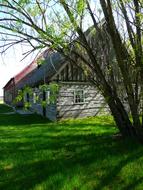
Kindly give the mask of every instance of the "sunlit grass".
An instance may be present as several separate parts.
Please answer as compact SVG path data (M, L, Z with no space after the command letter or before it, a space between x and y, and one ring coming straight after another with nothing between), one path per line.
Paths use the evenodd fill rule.
M3 100L0 99L0 104L3 104Z
M115 190L129 189L143 190L143 148L140 144L119 138L115 138L113 135L118 132L111 117L107 116L83 119L72 120L65 120L53 123L40 116L34 115L17 115L19 114L8 115L0 114L0 190L97 190ZM7 107L0 105L0 112L11 111Z

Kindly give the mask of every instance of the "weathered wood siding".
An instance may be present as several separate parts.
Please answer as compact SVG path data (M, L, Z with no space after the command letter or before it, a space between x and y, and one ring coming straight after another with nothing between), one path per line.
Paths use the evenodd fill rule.
M49 120L54 121L58 120L57 119L57 112L56 105L52 104L48 105L46 107L46 116Z
M68 62L60 69L62 70L58 70L60 71L56 73L52 78L53 81L57 81L58 82L62 81L69 82L69 81L71 82L75 81L73 82L85 82L87 81L87 77L85 75L83 70L76 65L72 64Z
M56 105L50 104L52 105L47 105L46 108L46 116L49 120L54 121L57 119L56 116ZM31 107L33 111L34 111L38 114L43 115L43 106L42 108L41 104L38 104L36 103L31 105L33 106Z
M12 104L13 99L12 95L12 91L11 90L7 90L5 91L4 92L4 102L7 104Z
M33 103L31 107L32 110L38 114L43 115L43 109L41 105L42 104L34 103L36 104Z
M109 113L109 109L104 99L99 92L95 87L89 84L77 83L61 83L60 86L59 95L57 101L57 118L72 118L81 117L94 116L98 114L105 114ZM85 102L83 103L74 103L74 91L77 90L84 90L85 96Z

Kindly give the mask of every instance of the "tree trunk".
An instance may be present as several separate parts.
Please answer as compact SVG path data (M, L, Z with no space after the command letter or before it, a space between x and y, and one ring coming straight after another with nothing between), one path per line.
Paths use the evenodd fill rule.
M108 88L108 93L107 91L103 94L107 102L113 116L117 126L119 130L124 137L135 137L137 135L136 131L129 118L127 111L126 111L124 106L122 102L120 100L118 96L117 97L115 90L113 94L113 89L112 92L109 86Z

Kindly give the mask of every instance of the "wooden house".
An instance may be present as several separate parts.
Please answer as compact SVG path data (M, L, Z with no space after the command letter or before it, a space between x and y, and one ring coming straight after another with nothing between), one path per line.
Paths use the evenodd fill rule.
M45 53L43 56L46 61L42 65L37 67L32 67L35 69L29 69L29 73L26 69L21 72L26 72L20 80L15 83L16 77L11 79L4 88L4 101L10 105L12 101L16 95L18 90L22 89L26 86L32 87L33 95L26 93L24 100L26 102L30 102L31 106L30 108L32 111L45 116L51 120L56 120L62 118L70 118L81 117L94 116L98 114L110 112L109 111L108 107L104 99L99 92L95 86L89 83L82 69L72 64L64 58L57 52L54 52L49 55ZM50 103L43 107L41 103L42 99L48 102L48 99L52 96L49 90L45 91L47 92L39 90L39 85L53 83L54 81L59 87L58 94L55 103ZM35 98L35 95L40 97L37 101ZM13 96L8 98L7 94Z
M44 64L34 66L33 69L26 70L26 69L22 71L23 75L20 80L15 83L13 83L14 78L9 81L4 88L5 102L10 104L11 100L7 102L7 98L6 94L8 93L7 86L12 83L12 85L11 92L14 87L14 89L13 95L12 99L16 96L17 92L27 86L31 87L33 92L32 95L27 93L25 94L24 101L31 103L30 109L35 112L44 116L45 116L51 120L55 120L63 118L70 118L81 117L94 116L98 114L102 114L109 113L109 109L103 97L100 93L98 89L88 81L86 76L81 68L76 65L74 65L67 60L57 52L53 52L45 51L39 58L44 60ZM48 84L52 83L56 83L59 87L58 93L56 99L54 103L49 101L52 94L49 89L45 92L38 87L43 84ZM42 101L48 102L45 107L41 103ZM89 35L91 29L86 31L86 35ZM93 42L95 37L93 37L92 42Z
M64 58L57 52L52 52L54 53L44 55L45 63L38 67L31 73L25 76L17 85L17 89L21 89L25 86L28 86L32 88L33 94L32 96L27 93L24 100L31 103L31 110L45 116L51 120L55 120L63 118L72 118L81 117L94 116L98 114L104 114L110 111L104 99L99 92L95 86L89 83L82 69L72 64ZM49 103L45 106L41 105L42 100L48 102L48 101L52 95L50 91L51 90L43 91L39 89L39 85L53 83L53 82L57 84L59 88L55 103ZM38 96L38 101L34 98Z

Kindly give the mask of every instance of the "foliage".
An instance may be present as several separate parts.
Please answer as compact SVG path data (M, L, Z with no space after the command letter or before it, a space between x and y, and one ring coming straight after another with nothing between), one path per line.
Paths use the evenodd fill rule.
M48 84L44 84L39 86L40 91L45 91L50 90L50 89Z
M11 112L13 112L13 108L9 106L3 105L5 104L0 104L0 114Z
M29 109L31 107L31 103L26 100L25 101L25 97L28 93L30 98L31 96L32 98L33 94L32 88L28 87L30 86L25 86L22 90L18 90L18 93L13 102L14 105L17 105L19 102L23 102L24 104L24 109Z
M40 91L45 91L45 92L49 91L49 97L47 98L50 98L45 101L42 100L41 103L42 106L45 107L47 106L45 105L51 104L55 104L57 100L57 96L59 91L59 85L58 84L53 82L54 83L50 83L48 86L48 84L44 84L39 86Z
M57 102L57 98L59 91L59 85L56 83L51 83L49 84L50 94L50 98L49 102L52 104L55 104Z
M24 95L25 94L28 93L30 95L34 94L33 93L33 91L31 87L27 86L25 86L23 90Z
M27 110L31 107L31 103L26 101L25 103L24 101L24 109Z
M46 108L46 106L47 106L49 102L45 101L41 101L41 106Z
M36 98L35 99L37 103L38 102L40 103L42 107L46 107L49 104L55 104L57 100L57 96L59 91L59 85L56 83L51 83L48 85L49 84L44 84L39 86L39 92L35 94L35 96L35 98L33 92L34 94L35 90L28 86L25 86L23 90L19 90L18 93L18 94L13 102L14 106L15 105L18 103L23 101L24 105L25 110L26 109L29 109L32 105L32 104L31 100L29 101L26 100L25 97L28 93L29 94L29 98L32 99ZM44 100L40 98L40 93L41 95L41 92L43 97L43 92L47 92L48 90L50 93L48 99Z
M40 57L41 58L36 59L38 60L36 61L39 66L46 63L45 59Z
M17 105L17 103L22 101L23 99L23 91L22 90L18 90L18 94L17 95L13 101L14 106L16 103Z

